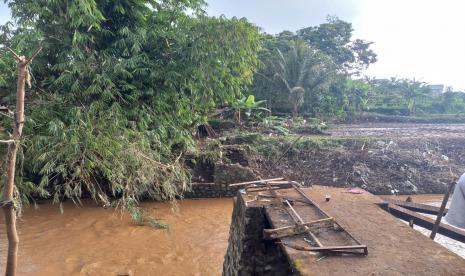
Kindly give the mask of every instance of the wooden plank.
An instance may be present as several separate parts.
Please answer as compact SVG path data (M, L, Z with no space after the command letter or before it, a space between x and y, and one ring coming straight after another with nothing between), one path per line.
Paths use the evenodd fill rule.
M261 186L257 187L251 187L246 189L246 192L255 192L266 191L270 191L270 188L264 187L260 187ZM284 189L286 188L282 188L278 186L276 187L272 187L271 190L275 190Z
M314 205L320 213L321 213L327 217L332 217L325 211L315 202L298 186L297 185L293 185L293 188L303 197L312 205ZM348 231L343 227L336 221L335 220L335 224L343 231L353 239L356 243L360 245L362 243L356 238Z
M268 179L252 181L236 183L227 185L230 187L238 186L242 186L252 184L260 183L264 183L268 182L275 181L283 180L285 178L275 178L271 179Z
M391 203L405 208L413 211L418 212L429 214L436 215L439 213L440 209L439 207L418 203L412 202L408 202L400 200L390 199L384 198L386 204ZM444 216L447 212L448 210L446 207L445 210L443 214Z
M358 254L360 253L348 251L346 250L363 250L363 255L368 255L368 249L366 245L351 245L349 246L331 246L317 247L313 247L309 248L309 251L320 252L333 252L347 254Z
M431 231L436 221L432 219L419 214L402 207L398 206L394 204L388 204L387 208L390 213L399 218L408 221L411 219L414 219L414 223L417 225L427 229ZM465 242L465 231L443 223L439 225L438 233L453 239L461 242Z
M292 212L297 218L301 225L302 224L304 223L304 222L302 218L300 216L292 206L288 200L285 201L285 202ZM307 229L307 232L310 236L313 241L319 246L323 246L323 245L316 236L315 234L311 232L308 226L305 226L303 227ZM291 212L290 215L292 216Z
M361 249L365 249L368 247L365 245L350 245L348 246L333 246L315 247L311 247L310 246L309 251L327 251L344 250L354 250Z
M272 185L275 184L275 185L278 184L289 184L290 186L291 182L292 181L283 180L279 180L281 181L269 181L268 183Z
M272 240L307 233L308 231L312 231L324 228L329 228L334 226L334 222L333 218L327 218L325 219L317 220L302 224L292 226L284 227L273 229L263 229L263 235L265 240Z

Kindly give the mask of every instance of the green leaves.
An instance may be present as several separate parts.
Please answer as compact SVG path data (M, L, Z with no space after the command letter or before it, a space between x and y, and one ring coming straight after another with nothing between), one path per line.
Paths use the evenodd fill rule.
M182 164L182 154L193 144L191 134L198 124L205 122L207 114L218 104L230 101L241 96L243 89L250 84L258 63L259 37L258 28L243 19L233 19L206 17L202 9L204 2L200 0L163 1L141 0L80 0L76 1L60 0L20 0L8 1L19 27L3 40L15 47L36 48L38 42L43 45L43 53L34 61L33 70L39 95L31 91L28 99L33 107L28 112L27 134L29 138L26 153L27 173L41 179L36 185L49 190L55 199L72 198L76 200L84 193L90 194L95 200L107 201L110 194L124 201L137 200L142 196L160 199L173 199L188 187L189 174ZM0 82L7 83L12 73L7 67L10 60L0 59ZM35 40L22 40L33 30Z
M341 70L358 74L361 70L365 69L371 64L377 61L377 56L370 48L371 42L367 42L360 39L356 39L352 42L352 35L353 31L352 24L344 21L336 17L328 16L326 23L321 24L318 26L305 28L297 31L297 36L333 59L334 62L339 66Z

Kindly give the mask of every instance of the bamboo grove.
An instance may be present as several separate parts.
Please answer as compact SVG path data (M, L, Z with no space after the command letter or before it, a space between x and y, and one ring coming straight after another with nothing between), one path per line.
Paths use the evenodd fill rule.
M188 187L189 175L183 164L183 155L192 145L192 133L196 126L205 122L207 114L219 103L230 101L241 94L242 89L252 82L253 73L258 63L259 37L258 29L244 19L213 18L205 15L203 2L197 0L175 1L91 1L42 1L28 0L24 1L8 1L16 25L3 25L2 44L20 52L28 53L38 43L44 48L30 69L32 85L26 97L28 118L25 127L22 151L23 157L18 160L21 170L17 183L21 195L51 197L57 202L67 198L78 200L85 195L108 204L111 195L124 203L136 201L142 196L161 200L172 199ZM15 79L14 62L6 53L0 58L1 105L12 105ZM9 132L10 119L2 115L2 136Z

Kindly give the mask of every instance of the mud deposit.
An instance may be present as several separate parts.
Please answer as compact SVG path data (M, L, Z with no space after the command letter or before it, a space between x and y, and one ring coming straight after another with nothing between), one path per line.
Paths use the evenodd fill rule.
M63 215L57 205L40 205L39 209L29 208L25 210L22 220L19 224L20 241L19 268L19 275L220 275L227 246L232 208L232 199L211 199L207 200L185 200L178 203L179 211L172 213L170 203L145 203L144 207L163 222L170 224L170 232L148 227L134 226L129 218L113 211L88 204L78 209L71 203L65 203ZM2 214L0 217L0 275L4 274L6 241Z
M458 137L465 138L465 124L422 124L400 123L367 123L363 124L356 124L338 125L328 131L331 135L339 137L352 137L356 136L361 137L406 138L447 138Z
M351 125L337 125L327 130L330 136L312 136L304 137L293 149L288 151L279 161L271 160L267 156L256 158L256 162L250 162L268 177L283 176L289 179L311 184L341 187L360 187L374 194L406 194L443 193L448 183L462 174L465 163L465 124L410 124L376 123L377 124ZM280 147L287 148L288 144Z

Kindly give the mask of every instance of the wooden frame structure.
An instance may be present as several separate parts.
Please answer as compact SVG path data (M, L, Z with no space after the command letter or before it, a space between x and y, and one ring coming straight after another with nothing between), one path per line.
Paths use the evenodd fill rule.
M267 191L268 195L258 194L257 197L264 197L273 201L276 206L281 206L282 209L285 210L294 221L293 225L272 229L263 229L263 238L266 240L277 240L277 243L297 250L318 252L324 254L340 254L360 255L364 256L368 255L368 247L360 242L349 232L345 229L308 196L301 188L300 184L294 181L287 181L282 178L269 179L231 184L230 186L244 186L247 193L254 192ZM355 245L323 245L313 232L317 230L326 230L332 229L346 233L349 238L352 239ZM307 204L322 214L324 218L308 222L304 221L299 213L292 206L294 201ZM315 246L298 246L285 243L280 240L284 238L303 234L310 236L311 240L303 239L308 243L317 245ZM303 199L293 199L283 198L275 192L281 189L288 189L293 188Z

